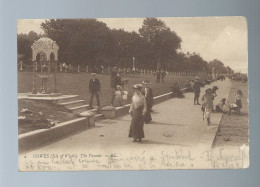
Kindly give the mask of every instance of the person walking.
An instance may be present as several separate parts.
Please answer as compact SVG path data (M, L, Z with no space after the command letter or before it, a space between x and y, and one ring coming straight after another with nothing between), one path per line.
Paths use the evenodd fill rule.
M202 98L201 101L202 99L202 107L204 111L204 116L207 120L207 124L210 125L211 123L210 118L213 107L213 101L212 90L213 89L209 88L204 91L206 92L205 94Z
M134 142L138 141L141 142L144 137L144 132L143 128L144 124L144 116L146 112L147 109L145 97L141 94L142 86L143 85L138 84L133 86L135 92L132 98L132 99L129 112L130 113L132 117L129 133L129 138L131 138L132 136Z
M162 70L161 73L161 79L162 83L164 83L164 79L166 75L166 71L164 70Z
M194 105L200 105L199 101L200 91L200 83L198 79L199 78L196 78L194 84L193 88L194 92Z
M89 82L89 90L91 94L90 98L89 107L92 109L93 108L92 104L93 102L93 98L95 94L95 96L97 101L98 109L100 109L100 104L99 95L101 88L100 82L99 79L96 78L96 73L92 73L92 77Z
M144 118L144 122L146 123L150 123L148 122L152 121L151 112L152 107L154 103L153 98L153 91L151 87L148 85L152 83L151 82L147 80L145 81L143 81L144 87L141 92L144 97L145 97L146 101L147 108Z
M111 74L110 85L112 89L115 89L116 85L114 83L114 79L117 74L117 69L118 71L117 67L114 67Z
M243 94L241 90L238 90L235 97L236 101L236 105L238 106L238 112L239 114L242 107L242 98Z
M123 91L122 98L122 105L125 105L127 102L128 96L129 92L128 94L128 88L127 83L128 85L128 80L124 79L123 81L122 79L122 93Z
M159 69L158 71L157 69L156 76L156 83L160 83L161 74Z

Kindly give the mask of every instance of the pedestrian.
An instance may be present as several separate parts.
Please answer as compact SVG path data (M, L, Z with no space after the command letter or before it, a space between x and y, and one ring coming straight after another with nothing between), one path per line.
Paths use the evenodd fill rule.
M92 73L92 77L89 82L89 90L91 94L89 105L89 107L92 109L93 108L92 103L93 103L93 99L94 95L95 95L97 102L98 109L100 109L100 104L99 95L101 88L100 82L99 79L96 78L96 73Z
M144 81L143 80L144 87L141 92L144 96L146 101L147 108L144 118L144 122L146 123L150 123L148 122L152 121L151 112L152 107L154 103L153 98L153 91L151 87L149 85L152 83L148 80Z
M62 67L64 68L64 72L67 72L67 66L65 62L64 61Z
M231 107L226 104L226 100L224 97L216 106L216 110L214 111L219 112L226 114L226 113L231 114Z
M156 75L156 83L160 83L160 77L161 75L160 70L157 70Z
M122 90L120 85L117 85L114 93L114 100L113 105L114 107L118 107L122 106L122 94L123 96Z
M144 116L146 112L146 108L147 109L145 97L141 94L142 86L143 85L138 84L133 86L135 92L132 98L132 99L129 112L130 113L132 118L129 133L129 138L132 137L134 142L138 141L141 142L144 137L144 132L143 128L144 124Z
M200 91L200 84L198 78L196 78L193 86L194 96L194 105L200 105L199 101Z
M164 83L164 79L166 75L166 73L163 69L161 72L161 79L162 83Z
M128 88L127 83L128 85L128 80L124 79L123 81L122 79L122 93L123 91L122 100L122 105L125 105L127 103L128 95L129 91L128 93Z
M114 83L114 79L117 74L117 67L114 67L111 74L110 85L113 90L115 89L116 85Z
M121 76L121 72L117 72L116 76L114 78L114 83L115 87L118 85L122 86L120 85L122 85Z
M243 94L241 90L238 90L236 94L235 100L236 98L236 104L238 108L238 112L239 114L242 107L242 98Z
M204 117L207 118L207 124L210 125L211 123L210 118L213 107L213 101L212 90L213 89L209 88L204 91L207 92L203 96L201 100L202 100L202 107L204 111Z
M114 88L113 91L112 95L111 104L113 106L115 96L114 91L115 90L117 85L121 86L122 84L120 73L120 72L117 71L117 73L113 79L113 83L112 84Z
M184 98L185 97L181 91L177 82L176 81L172 87L172 95L171 93L172 98L176 97L180 98Z

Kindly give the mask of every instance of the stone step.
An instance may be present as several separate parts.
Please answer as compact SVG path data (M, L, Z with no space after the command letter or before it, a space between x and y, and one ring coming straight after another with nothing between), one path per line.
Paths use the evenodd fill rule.
M69 108L68 108L74 115L77 114L82 113L80 112L86 111L89 107L89 105L80 105L80 106Z
M62 103L58 103L59 106L62 106L69 109L70 108L71 108L83 105L85 104L85 101L83 100L77 100L75 101L66 102Z
M96 116L97 109L91 109L89 110L84 111L80 113L79 112L79 116L84 117L88 116L89 111L90 112L95 113Z
M70 95L66 96L63 96L58 99L57 98L57 103L63 103L70 102L74 101L79 100L79 95Z

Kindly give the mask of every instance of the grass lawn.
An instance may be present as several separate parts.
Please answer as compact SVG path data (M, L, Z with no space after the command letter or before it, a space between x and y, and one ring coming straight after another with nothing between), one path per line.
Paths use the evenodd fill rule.
M55 122L55 124L74 119L76 118L73 114L61 108L58 108L57 106L42 102L37 102L32 100L24 99L19 99L18 102L18 116L23 116L27 119L22 120L18 120L18 134L20 134L39 129L43 129L50 128L50 122L51 121ZM31 112L22 112L22 109L27 109ZM47 121L45 120L51 120Z
M236 146L249 145L249 133L248 102L248 85L247 83L237 82L233 81L229 97L227 101L229 103L235 103L235 96L237 92L237 90L241 90L243 92L242 105L241 114L237 114L234 112L231 114L233 115L223 114L217 134L213 145L214 147L231 146Z
M91 73L57 73L57 90L63 94L72 95L79 95L81 99L83 99L88 103L90 95L88 89L89 81L91 77ZM164 83L156 83L156 77L151 74L141 75L134 75L136 76L128 75L122 75L122 79L128 79L129 81L128 85L129 89L129 96L133 95L132 85L137 84L135 83L140 83L144 80L148 79L152 82L151 87L153 90L154 97L165 93L167 93L171 90L170 89L174 82L177 82L182 89L185 85L185 82L189 79L193 79L195 76L188 76L166 75ZM106 106L111 104L112 90L110 87L110 75L98 74L97 77L100 81L101 85L101 94L100 96L101 106ZM24 93L32 91L32 72L18 72L18 93ZM40 79L36 77L36 88L39 92L40 86ZM52 77L50 81L50 88L54 89L54 78ZM94 100L94 106L95 104L95 98Z

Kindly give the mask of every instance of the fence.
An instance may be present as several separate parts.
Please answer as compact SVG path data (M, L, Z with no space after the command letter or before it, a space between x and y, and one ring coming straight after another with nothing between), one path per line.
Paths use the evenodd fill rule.
M111 67L106 68L102 67L98 68L89 68L89 66L84 66L76 65L78 66L66 65L60 63L57 67L57 72L74 73L84 72L89 73L93 72L101 74L111 74L113 68ZM152 74L155 76L158 71L159 70L145 69L135 69L135 71L134 71L130 68L125 68L119 67L118 69L121 73L126 74ZM212 74L208 72L197 72L185 71L181 72L173 71L165 71L163 72L167 75L184 76L211 76ZM18 71L32 71L33 69L33 65L29 65L24 63L21 61L17 64ZM36 62L35 71L40 71L41 69L40 64ZM50 70L54 72L54 67L53 66Z

